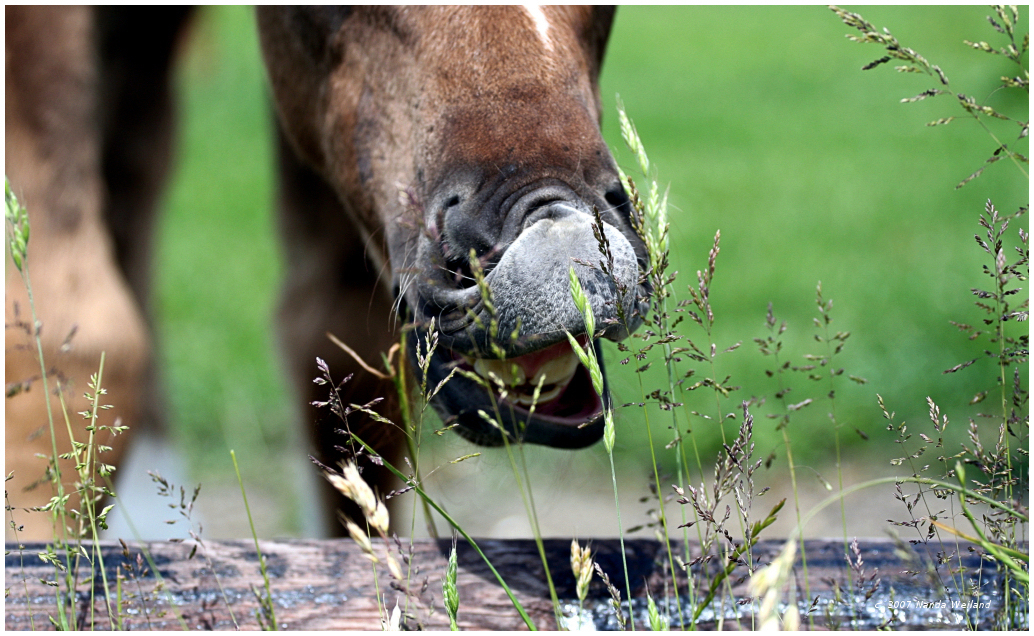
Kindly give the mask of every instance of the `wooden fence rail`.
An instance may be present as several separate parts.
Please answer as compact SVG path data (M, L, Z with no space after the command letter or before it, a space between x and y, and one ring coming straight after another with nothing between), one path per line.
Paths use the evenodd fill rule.
M389 546L373 541L380 563L376 569L352 540L260 541L270 581L272 607L281 630L378 630L382 628L380 606L399 607L407 628L448 629L449 623L442 606L442 582L452 542L448 540L405 540ZM109 589L122 592L110 614L120 616L120 623L110 619L99 566L91 584L89 562L83 559L74 607L75 628L86 629L258 629L259 595L266 593L253 541L211 541L199 547L191 543L154 542L124 547L118 542L100 543ZM994 567L970 546L938 548L920 546L919 552L941 580L939 590L925 574L904 574L906 570L925 572L926 566L901 558L890 541L860 541L861 568L847 567L844 541L806 541L807 589L800 554L794 576L802 597L827 599L815 604L803 623L828 625L830 621L870 620L863 626L872 629L886 613L873 615L881 597L891 602L920 604L993 597L998 584ZM52 629L61 588L46 584L57 577L55 567L39 560L42 544L8 545L5 562L6 630ZM462 539L458 545L459 628L493 630L525 629L524 623L482 559ZM539 629L556 629L557 625L540 558L534 542L527 540L482 540L479 544ZM661 542L629 539L625 545L638 629L646 590L663 605L672 595L667 552ZM729 603L729 597L747 598L743 564L730 577L731 588L723 588L724 613L711 611L700 617L697 628L728 627L752 628L757 605ZM546 540L545 549L558 595L571 614L577 606L574 580L570 567L570 541ZM594 556L623 594L625 589L618 540L591 540ZM412 568L408 583L393 580L385 566L384 549L389 547L406 572L408 562ZM780 551L782 542L762 541L752 553L755 564L767 565ZM609 593L595 576L585 607L605 607ZM967 584L978 582L976 596L953 593L963 571ZM953 624L961 614L936 611L923 620ZM695 594L705 593L709 578L697 574L694 566ZM688 593L684 574L678 582L684 604ZM151 565L143 557L141 547L149 553ZM843 609L830 600L839 595ZM697 547L691 544L690 557L697 556ZM973 620L972 610L960 616ZM673 543L677 556L683 547Z

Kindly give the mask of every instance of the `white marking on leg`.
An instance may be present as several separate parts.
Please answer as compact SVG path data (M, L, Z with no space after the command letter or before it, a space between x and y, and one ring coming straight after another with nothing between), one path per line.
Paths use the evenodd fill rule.
M550 27L549 22L540 5L522 5L531 17L537 32L546 50L552 52L553 50L553 44L549 36L549 31Z

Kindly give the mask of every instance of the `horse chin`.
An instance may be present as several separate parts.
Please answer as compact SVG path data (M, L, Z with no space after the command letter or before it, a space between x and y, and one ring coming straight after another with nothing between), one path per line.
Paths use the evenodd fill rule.
M426 373L419 363L415 343L418 339L423 347L426 336L418 329L407 349L418 376L425 375L427 392L434 392L431 403L442 419L468 441L485 446L504 445L504 430L509 443L527 443L567 449L577 449L592 445L602 437L605 398L595 392L587 369L578 361L566 340L515 358L504 360L483 359L437 347L425 363ZM594 342L597 359L602 360L599 342ZM584 336L580 336L580 345L588 341Z

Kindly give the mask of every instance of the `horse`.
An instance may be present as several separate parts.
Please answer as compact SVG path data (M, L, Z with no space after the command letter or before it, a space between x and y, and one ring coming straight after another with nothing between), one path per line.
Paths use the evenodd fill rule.
M277 313L278 337L294 391L310 405L302 416L318 463L332 468L355 451L347 432L369 443L382 458L401 465L406 431L356 411L343 421L341 407L393 393L389 384L360 360L379 361L405 331L406 355L417 383L436 388L432 404L445 423L473 443L490 446L519 442L574 449L594 444L603 435L607 391L596 392L568 337L599 352L599 338L624 339L641 324L649 296L648 255L633 221L633 208L601 131L598 79L614 14L613 7L468 6L281 7L258 6L256 21L276 117L279 178L279 227L287 267ZM28 249L36 320L15 268L6 268L6 458L12 507L41 507L53 495L44 488L26 489L43 473L53 449L45 428L48 397L38 389L42 374L32 339L38 333L54 382L82 389L105 351L103 383L128 433L103 441L113 449L104 461L117 467L134 428L159 429L163 426L149 305L150 258L156 203L168 171L176 128L170 80L175 49L189 30L190 10L179 7L6 7L6 171L28 213L32 231ZM317 358L347 381L338 388L338 410L328 409L328 386L312 382ZM572 272L587 294L597 329L590 334L569 290ZM362 475L383 494L393 485L388 470L371 462ZM20 536L43 539L52 531L41 515L30 515ZM60 425L54 437L59 454L71 447ZM83 410L87 403L68 394L70 412ZM326 338L330 332L352 347L349 354ZM327 488L328 506L350 509Z

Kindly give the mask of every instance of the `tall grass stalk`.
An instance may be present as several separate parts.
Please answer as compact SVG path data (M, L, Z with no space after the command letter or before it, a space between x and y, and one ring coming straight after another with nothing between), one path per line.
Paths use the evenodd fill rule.
M624 527L622 523L618 488L613 451L616 439L613 410L609 407L605 414L604 444L608 457L614 497L616 519L619 535L619 543L621 551L622 565L625 584L626 596L631 602L631 589L624 540ZM630 611L629 622L631 630L635 631L634 617ZM620 617L621 611L620 602L615 602L615 611Z
M113 436L124 433L128 427L121 426L117 418L113 425L99 425L100 412L113 407L100 402L107 392L102 385L106 353L101 352L98 371L89 378L86 396L90 407L79 414L89 422L84 426L88 434L85 442L77 441L65 396L68 389L59 378L55 391L71 446L69 453L58 455L53 412L40 332L41 325L38 319L28 269L27 249L30 232L28 215L13 193L5 176L5 216L9 251L26 287L32 319L29 332L34 341L41 372L52 451L46 474L56 494L44 507L29 512L50 512L53 541L39 557L45 562L52 564L62 584L51 580L56 596L56 617L50 616L51 623L62 630L81 628L74 615L77 590L80 584L80 558L85 558L90 565L90 574L84 581L92 582L99 568L109 627L121 630L129 627L124 621L121 573L115 582L114 597L99 543L93 540L89 554L81 543L85 537L97 538L101 530L107 529L107 517L115 505L110 503L98 512L97 505L104 497L116 498L111 476L116 468L100 461L100 455L112 449L98 442L98 433L107 432ZM73 460L77 476L76 491L80 498L80 510L68 510L70 496L66 494L59 459ZM181 627L186 629L187 624L175 604L149 551L143 546L141 552ZM20 529L8 498L7 505L15 540ZM93 598L98 586L92 585L90 591L91 627L96 625ZM123 511L133 533L137 535L127 510ZM30 612L30 628L35 629L34 615ZM69 523L70 517L76 521L74 529ZM123 543L124 554L128 554L128 547ZM19 541L19 555L23 547Z
M844 368L836 369L834 365L834 356L841 352L850 332L840 332L830 335L831 315L833 300L823 298L821 280L816 287L816 303L821 320L817 317L814 321L821 334L815 336L816 340L825 345L825 352L823 356L806 356L806 358L819 363L824 370L821 375L809 373L809 377L816 380L828 379L829 417L833 427L835 454L835 464L839 491L843 493L844 487L840 431L843 424L837 419L836 402L836 378L844 372ZM841 522L845 560L851 562L851 553L848 535L848 526L845 500L841 497L840 504ZM848 586L854 588L853 569L847 568ZM852 615L852 625L856 618Z
M530 481L530 474L525 458L523 443L517 443L517 452L520 456L520 470L515 460L513 448L508 438L508 434L504 432L502 437L504 446L514 477L532 529L534 539L542 564L554 611L554 615L558 625L562 622L562 614L559 600L550 570L541 533ZM498 405L493 395L493 402L496 409L496 418L497 427L501 417L498 412ZM482 412L482 416L491 422L492 419ZM522 480L521 474L522 470L524 476Z
M981 474L977 480L971 480L972 490L991 495L989 500L1010 502L1003 508L993 505L992 513L983 515L983 527L975 521L967 506L968 491L958 493L961 511L979 538L973 538L936 519L942 512L932 510L925 491L921 489L914 499L898 490L896 497L905 504L912 520L896 524L915 528L918 533L924 522L928 525L924 543L942 530L978 542L1004 565L1005 581L1004 609L997 625L1012 627L1021 621L1015 606L1029 603L1029 579L1004 550L1013 550L1017 544L1017 518L1009 513L1026 506L1015 498L1014 487L1030 478L1017 473L1012 454L1016 452L1029 459L1029 434L1028 394L1021 373L1029 359L1029 334L1013 335L1006 330L1008 321L1025 322L1029 316L1029 296L1019 301L1018 309L1009 305L1023 289L1013 286L1016 281L1025 282L1029 276L1029 234L1020 227L1017 261L1010 263L1002 242L1010 220L1028 213L1029 201L1011 215L1000 215L989 198L979 221L984 233L973 237L992 262L983 272L994 281L990 288L973 288L977 307L984 311L983 327L951 322L972 340L983 337L990 341L983 354L995 360L996 389L981 390L970 401L970 406L982 403L994 390L999 400L999 415L979 414L969 422L969 442L959 454L938 457L947 480L958 480L964 490L968 488L961 456ZM895 71L924 74L936 81L934 87L900 102L911 103L942 96L952 99L965 113L964 119L975 121L994 142L995 148L984 164L956 185L957 190L977 179L989 166L1007 157L1026 179L1029 158L1015 150L1029 135L1029 112L1025 109L1015 117L955 89L944 72L916 51L901 44L888 29L879 30L861 16L833 6L833 10L844 23L862 35L847 34L855 42L878 44L887 54L862 68L868 71L894 59L902 62ZM1029 97L1029 34L1016 33L1020 18L1017 6L995 5L987 20L1000 44L963 40L966 45L995 59L991 71L985 73L985 80L999 81L993 93L1022 91L1023 104ZM920 433L923 443L914 451L891 462L899 465L907 461L913 469L913 481L930 466L915 462L928 447L941 448L949 420L927 396L936 441ZM985 448L980 439L980 418L996 423L996 441L993 448ZM880 407L902 444L911 438L905 423L896 424L878 395ZM1001 76L1000 59L1019 70L1017 76ZM978 359L967 360L943 372L950 375L972 366ZM911 512L921 498L928 514L919 520ZM929 127L951 124L955 115L929 122ZM1026 443L1015 449L1011 437ZM990 541L984 533L985 528L995 541ZM1009 135L1015 135L1015 141L1005 141ZM1015 365L1010 381L1008 369ZM933 493L940 500L944 491Z
M468 543L483 560L497 580L518 612L528 629L532 631L537 631L537 627L513 593L502 577L475 541L438 503L434 501L413 478L408 477L400 471L388 461L381 458L385 467L408 486L450 524ZM372 455L377 456L373 448L352 432L351 438Z
M417 338L417 358L422 370L419 392L422 403L420 411L414 415L411 405L407 378L405 353L409 335L406 330L402 330L399 342L393 345L387 354L382 354L383 373L367 363L352 348L331 333L326 334L331 341L349 355L364 369L379 379L392 381L399 404L399 409L405 441L414 479L423 484L420 463L420 453L423 434L424 416L431 398L441 385L428 392L427 381L427 368L437 344L437 336L433 317L421 352L419 338ZM430 506L422 499L414 497L410 520L409 549L413 549L417 516L417 505L421 505L426 528L430 537L439 538L437 529ZM388 426L394 426L393 422L388 421L372 410L361 408L368 415ZM411 561L406 568L405 588L409 589L414 569ZM377 580L376 562L371 562L378 599L380 594ZM403 613L408 615L410 608L410 595L406 593ZM382 610L387 615L387 608L381 602ZM451 378L451 372L446 379Z
M89 536L97 538L101 527L106 528L106 516L114 506L110 504L98 514L95 505L105 496L115 496L106 486L97 486L96 475L107 477L115 468L98 464L96 453L110 448L99 448L96 439L99 411L111 408L100 403L101 396L107 393L102 384L105 355L102 351L97 374L92 375L87 387L93 392L83 395L90 403L90 408L79 414L88 420L86 443L77 442L64 399L64 391L58 386L58 394L71 445L71 452L60 457L73 459L79 479L78 486L81 511L73 511L73 517L78 518L77 537ZM91 569L91 576L95 576L99 566L109 623L112 629L122 629L120 613L116 609L111 597L111 589L99 544L93 540L91 548L93 559L88 559ZM95 606L92 599L96 587L91 587L91 626L94 624L93 614ZM87 553L79 547L76 558ZM120 430L125 427L112 427ZM104 430L110 427L99 427Z
M405 356L408 334L404 330L400 336L397 367L392 364L390 354L383 361L390 374L400 401L400 410L404 428L407 433L406 438L407 447L413 462L413 471L416 479L421 481L420 458L420 449L423 437L424 417L429 400L428 388L426 384L426 373L422 375L421 394L424 398L423 405L415 422L412 415L407 384L407 375L403 368L406 363ZM420 500L428 533L434 539L440 538L430 507L425 501ZM412 514L414 525L416 517L415 511L416 499L414 499L414 510ZM429 344L428 359L431 348ZM413 533L411 528L411 538Z
M588 369L594 390L601 396L604 406L604 428L603 441L609 460L614 497L626 593L626 597L631 601L631 591L624 540L624 528L621 521L619 495L613 453L616 436L614 422L612 401L605 393L602 372L593 343L595 335L595 320L593 310L572 265L569 270L569 286L571 295L576 307L582 315L588 337L588 341L584 350L573 334L567 333L567 337L572 348L582 365ZM630 611L629 622L632 631L635 631L635 617ZM620 614L620 604L614 610Z
M32 322L28 329L35 345L39 365L51 445L51 454L46 474L56 494L38 511L50 513L54 542L39 557L55 567L63 585L54 585L57 618L51 617L51 622L61 629L75 629L74 603L78 581L80 557L86 555L81 545L85 523L93 526L92 514L85 518L78 514L78 531L71 537L67 505L71 496L66 492L59 459L75 457L79 481L80 506L91 511L95 489L94 476L95 462L82 461L80 452L86 448L83 444L75 441L64 400L64 395L59 385L58 394L73 450L67 454L58 454L53 408L50 398L50 390L40 331L42 326L38 318L29 272L27 251L30 235L29 216L13 192L9 180L5 177L5 221L8 247L13 262L21 277L26 289ZM109 611L109 622L114 629L109 591L106 580L106 573L101 569L105 579L104 590ZM96 430L95 408L90 428ZM98 382L93 388L97 399L100 395Z
M672 293L675 275L667 276L669 240L669 227L667 209L668 194L660 195L659 183L652 175L650 161L640 138L619 97L616 101L622 138L635 157L637 165L647 183L646 200L642 200L633 179L622 173L622 181L630 198L633 211L632 223L635 230L646 245L649 261L647 277L653 288L651 319L659 331L668 383L668 408L671 413L673 437L671 444L675 449L675 461L678 483L684 483L688 473L679 428L677 411L672 404L675 392L675 353L670 343L677 339L672 330L674 325L669 324L667 300ZM676 606L679 610L679 627L684 628L674 557L670 543L668 521L664 506L666 488L662 487L648 411L644 406L642 410L658 499L659 518L667 551L668 565L672 580ZM641 397L645 405L646 395L641 372L637 374ZM689 563L688 532L683 531L683 543L686 549L684 562ZM651 345L647 345L639 354L644 355ZM646 366L638 367L638 371L645 371ZM687 521L683 515L683 528Z
M778 390L774 394L782 406L782 414L770 414L769 418L779 418L776 428L780 432L786 456L794 502L794 511L796 520L799 525L802 519L797 477L797 467L794 459L789 428L791 421L791 414L812 403L810 398L792 405L786 398L790 388L784 380L784 372L790 368L790 362L780 363L780 355L783 344L780 336L788 329L785 320L776 327L777 321L770 301L765 320L770 335L765 338L754 338L761 353L766 356L771 355L774 360L773 368L765 371L766 375L776 378ZM808 566L803 534L799 538L799 550L801 559L806 598L811 598L810 581L808 575Z
M47 417L47 424L50 436L52 453L48 467L48 475L57 495L44 509L49 510L55 540L64 539L66 524L64 503L66 499L59 463L52 406L49 397L48 375L44 360L41 339L39 335L40 324L36 313L27 259L27 251L30 234L28 214L13 192L9 181L5 174L5 228L8 248L13 262L21 277L27 293L31 317L30 334L36 347ZM51 618L58 628L71 629L73 624L62 599L60 590L55 584L54 589L58 617L56 622ZM52 563L59 572L63 572L67 584L72 565L67 555L64 565L60 562L53 549L48 549L42 558Z
M373 403L364 406L343 404L339 390L341 385L333 381L329 367L322 359L317 358L317 366L322 374L313 381L319 385L330 385L329 399L324 402L313 402L314 406L326 407L343 422L350 441L356 444L357 448L373 457L412 490L462 536L485 562L530 630L536 630L535 625L501 576L474 540L437 502L427 494L420 479L416 476L406 476L387 459L381 456L360 437L350 430L347 423L347 416L353 412L361 412L388 426L395 426L392 422L369 408ZM363 512L369 526L381 533L387 546L388 521L386 508L382 513L383 503L374 502L372 492L358 474L348 475L348 463L341 467L343 474L327 472L325 477L343 494L357 503ZM437 345L437 333L432 322L424 343L415 342L417 363L426 379L433 352ZM366 533L346 519L346 527L354 540L361 545L372 561L377 562ZM431 390L422 384L423 397L428 402L452 376L452 372ZM388 552L386 557L391 570L394 560ZM484 382L477 374L470 374L475 381ZM400 573L396 578L400 581L404 578ZM467 456L455 461L461 461L471 456Z
M688 391L710 386L715 400L715 421L719 429L725 454L729 460L734 459L734 448L746 453L745 459L749 461L753 445L746 446L739 444L744 432L751 434L752 418L748 412L748 404L743 402L744 422L736 442L730 447L725 430L725 420L734 416L723 414L722 399L728 399L739 387L729 385L729 375L720 380L716 361L719 355L731 353L741 346L741 340L719 352L714 332L715 316L710 297L716 271L717 256L720 252L721 233L719 229L715 234L705 269L697 271L697 285L688 287L692 303L697 311L687 311L692 321L704 330L708 342L706 354L688 339L690 354L695 361L708 363L709 376L689 386ZM744 547L747 555L747 563L753 564L752 549L757 536L751 537L750 508L749 503L752 493L742 491L737 485L744 472L741 465L738 477L727 467L721 465L726 460L722 459L715 463L715 488L712 506L717 507L719 501L731 491L735 496L737 510L736 521L741 535L745 537ZM713 579L706 599L698 605L694 621L699 617L699 612L713 600L715 589L720 581L725 583L730 599L729 575L732 569L719 570L717 577ZM724 520L716 525L713 515L710 520L714 533L708 526L701 541L703 553L707 554L720 533L725 533ZM722 558L735 563L734 550L726 548ZM768 526L770 522L758 528L758 532ZM701 465L701 480L705 477ZM719 622L719 629L723 624L723 617Z
M22 279L28 297L31 319L31 336L36 347L37 359L40 365L41 379L52 451L50 470L50 479L56 490L56 496L47 507L51 514L55 537L64 537L67 529L64 505L53 505L66 501L58 454L53 411L49 396L48 373L45 365L41 338L39 334L41 325L37 316L30 276L27 251L30 234L28 214L13 192L9 181L5 174L5 226L11 258Z
M1017 142L1027 137L1028 121L1017 120L985 104L979 104L973 97L954 90L947 76L939 66L932 64L923 56L914 50L901 44L886 28L878 29L860 15L846 11L835 5L831 8L845 24L859 31L861 35L847 34L848 39L861 43L873 43L884 47L887 54L864 66L862 70L869 70L895 60L903 63L894 68L898 72L924 74L936 80L936 86L911 97L902 99L901 103L912 103L943 95L953 98L966 114L963 118L975 121L996 144L996 149L981 167L957 184L957 190L980 176L987 167L1005 157L1009 158L1025 178L1029 178L1026 167L1029 159L1011 148L1011 142L1005 142L988 126L991 121L996 120L1008 122L1016 126ZM1015 77L999 76L1001 87L1029 90L1029 73L1023 58L1029 53L1029 36L1018 41L1015 29L1019 19L1017 6L994 5L994 10L998 19L989 16L988 20L992 27L1008 41L1003 47L996 48L983 41L964 41L968 46L991 55L1007 59L1020 68L1020 74ZM940 126L950 124L956 117L950 116L927 123L928 126Z
M23 526L19 525L14 515L15 508L11 504L8 493L6 489L6 483L14 477L12 472L5 477L5 509L10 519L9 526L11 529L13 538L17 547L20 569L24 572L24 545L20 540L18 535ZM36 631L34 615L30 610L29 615L30 631ZM27 577L23 577L23 587L25 591L25 599L30 598Z
M241 490L242 498L248 519L251 535L253 539L264 583L265 594L261 595L253 587L253 592L259 602L259 607L256 611L256 617L262 630L278 631L278 625L272 600L271 586L264 556L261 551L257 534L248 502L245 489L234 450L230 450L230 454L239 486Z
M561 624L562 616L560 604L546 554L532 491L531 476L526 461L523 442L518 442L516 452L520 460L520 467L518 467L513 444L510 441L510 436L501 425L502 418L499 404L494 391L489 390L494 412L494 417L483 411L478 411L481 417L500 431L505 451L523 506L528 517L534 540L543 568L557 624ZM490 372L488 381L493 381L501 391L506 391L507 387L501 378ZM542 385L541 380L536 388L530 413L534 413Z
M543 568L554 611L554 615L558 625L562 622L562 612L546 554L531 485L531 475L527 465L520 431L516 431L518 436L516 453L520 456L520 469L511 442L511 436L501 424L503 419L497 394L504 397L512 389L503 378L492 371L488 371L488 378L482 378L479 374L460 369L460 373L484 387L490 397L493 414L479 410L479 416L499 432L522 503L525 509ZM469 254L470 270L489 319L488 326L490 355L500 360L506 360L506 351L498 344L499 324L492 292L487 280L481 261L473 247ZM541 378L534 391L530 413L533 414L538 402L544 378ZM519 326L509 336L513 341L518 337ZM469 313L476 322L481 323L481 318L471 312ZM511 407L510 420L516 422L517 418Z
M424 405L415 419L410 404L407 383L406 363L405 354L408 335L404 330L400 337L399 346L391 351L382 361L389 373L400 401L400 409L407 447L411 458L414 478L418 481L422 481L420 454L423 435L424 416L427 404L426 372L421 383L421 396L425 396ZM427 531L431 538L438 539L439 535L430 506L422 499L414 498L411 513L409 548L413 550L418 500L421 505ZM411 560L406 567L406 588L409 589L414 569ZM410 595L406 594L404 613L408 613L410 609ZM392 364L392 354L399 352L397 366Z

